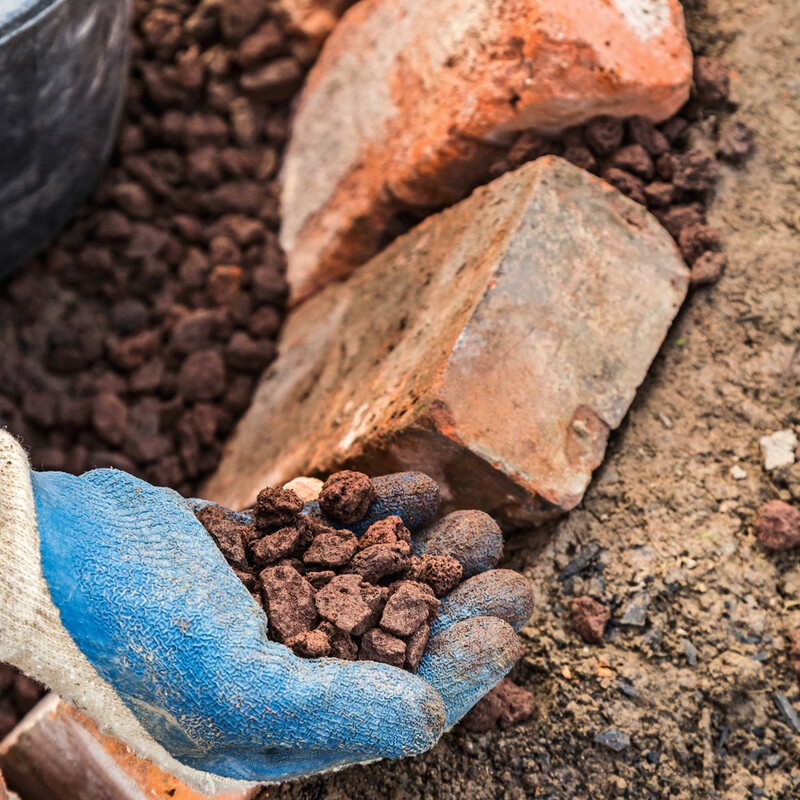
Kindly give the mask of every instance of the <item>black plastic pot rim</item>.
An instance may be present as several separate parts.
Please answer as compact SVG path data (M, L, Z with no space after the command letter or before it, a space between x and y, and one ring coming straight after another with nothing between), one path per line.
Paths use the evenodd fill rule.
M24 0L19 7L11 11L7 18L0 17L0 48L8 40L22 32L27 28L35 23L42 17L65 2L65 0Z

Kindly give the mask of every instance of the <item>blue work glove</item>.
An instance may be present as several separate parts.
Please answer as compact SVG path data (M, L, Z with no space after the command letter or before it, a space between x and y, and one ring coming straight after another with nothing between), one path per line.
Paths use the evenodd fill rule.
M157 488L118 470L102 469L77 477L62 473L30 473L43 578L68 637L156 743L182 765L224 777L259 782L298 777L375 759L401 757L424 752L512 668L520 652L516 633L532 612L532 596L525 578L506 570L491 570L501 552L502 538L493 520L479 512L456 512L417 536L417 552L455 555L472 577L444 599L438 621L416 675L380 663L298 658L286 646L267 640L267 617L232 571L191 509L198 505L167 489ZM435 511L439 495L432 481L404 474L376 480L379 496L369 511L379 517L397 513L410 527L418 529ZM0 548L4 512L0 505Z

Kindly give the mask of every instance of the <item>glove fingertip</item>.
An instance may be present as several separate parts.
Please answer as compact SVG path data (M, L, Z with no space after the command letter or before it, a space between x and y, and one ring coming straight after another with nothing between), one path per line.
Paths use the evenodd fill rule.
M513 628L504 621L494 617L475 617L457 623L436 635L429 643L417 673L439 692L447 710L447 730L460 720L475 703L498 683L512 668L519 657L519 641Z

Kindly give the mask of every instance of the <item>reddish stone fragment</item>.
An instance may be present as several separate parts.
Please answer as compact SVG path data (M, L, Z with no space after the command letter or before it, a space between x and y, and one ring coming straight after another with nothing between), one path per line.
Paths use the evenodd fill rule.
M341 567L348 563L355 553L358 545L358 540L352 532L345 530L333 530L317 535L303 556L303 560L306 565L327 568Z
M332 475L325 481L318 498L321 509L327 516L344 524L352 524L361 520L366 514L370 504L375 498L375 490L371 480L365 474L348 470L343 470Z
M390 516L376 522L369 527L367 531L358 543L358 550L363 550L374 545L381 544L391 544L402 541L411 546L411 538L410 533L403 524L399 516Z
M564 159L582 169L589 171L593 171L597 167L597 162L590 150L586 146L578 145L570 145L565 148L563 155Z
M388 599L379 623L381 628L388 632L401 637L410 636L429 620L430 615L438 609L439 602L419 588L415 582L405 581L399 583Z
M362 638L358 654L358 660L366 660L389 664L396 667L403 667L406 653L406 644L401 640L385 632L378 627L366 632Z
M305 577L314 588L316 591L326 586L335 575L334 570L324 570L322 571L314 571L306 572Z
M159 347L160 339L160 330L146 330L121 340L109 349L108 356L110 361L121 370L129 372L137 368L146 360L155 354Z
M772 550L783 550L792 548L800 545L800 510L780 500L772 500L761 508L755 524L755 529L760 543L765 547Z
M534 695L526 689L518 685L509 678L505 678L493 690L503 704L503 711L498 721L499 727L506 728L529 719L536 711Z
M683 229L679 237L679 245L683 256L689 264L693 264L701 254L718 246L720 240L719 233L709 225L698 223Z
M217 506L209 505L199 510L196 514L197 518L207 531L230 565L236 569L245 572L249 569L245 551L244 526L231 520L223 509Z
M289 566L303 576L306 574L305 565L297 558L286 558L278 561L274 566Z
M284 47L283 37L279 27L274 20L269 20L258 28L255 32L248 36L241 42L237 51L237 59L240 65L246 70L254 67L265 60L280 54Z
M634 144L622 148L615 152L609 160L609 163L618 168L634 174L648 181L654 175L654 165L652 159L646 149L642 145Z
M646 199L644 193L644 182L639 178L623 170L613 167L609 167L603 171L602 175L603 179L634 201L644 205L646 204Z
M249 572L244 572L234 569L234 572L239 579L243 584L251 593L255 593L257 588L257 582L254 576ZM260 605L264 605L259 593L256 598Z
M262 567L270 563L289 558L298 553L300 549L300 531L295 527L284 527L273 533L268 533L261 538L250 543L249 550L253 564L257 567Z
M635 142L643 147L651 156L656 157L668 151L670 146L665 134L658 130L648 121L641 117L633 117L628 123L631 136Z
M694 62L693 78L695 95L700 103L705 106L712 106L720 104L728 97L730 80L728 67L719 59L703 56L697 56Z
M365 587L358 575L337 575L324 587L316 593L315 603L320 615L348 634L360 635L375 624L380 615L380 591L372 587Z
M188 400L211 400L222 394L225 388L225 367L223 359L219 351L215 349L206 349L192 353L185 359L180 368L177 379L178 388L181 394Z
M296 494L290 490L268 487L259 492L253 510L253 522L256 527L263 530L276 530L291 524L298 516L302 510L303 504Z
M420 559L419 563L413 574L408 576L411 580L418 580L428 584L433 590L436 597L442 597L452 590L461 580L463 573L463 566L454 558L450 556L441 556L423 555Z
M91 421L96 432L109 444L116 446L120 445L124 436L127 424L128 414L128 409L125 403L115 394L108 392L104 392L93 399L91 409Z
M665 206L672 202L675 192L674 186L666 182L654 182L644 187L644 194L650 206Z
M329 638L323 630L318 628L312 631L304 631L292 637L284 643L294 651L296 655L307 658L317 658L327 656L331 654L331 644Z
M410 546L403 541L392 544L377 544L358 552L347 567L347 571L358 573L368 582L375 583L387 576L396 574L407 569L409 565Z
M672 237L677 239L682 231L687 228L696 224L702 224L704 221L704 209L700 203L693 203L686 205L674 206L664 213L657 212L658 218Z
M344 660L353 661L357 660L358 650L358 646L350 635L341 630L325 619L320 625L318 629L325 633L330 643L330 656Z
M504 704L494 691L490 691L476 703L463 718L461 723L467 730L478 733L484 733L496 728L499 720L504 710Z
M611 616L611 611L608 606L599 602L588 596L584 596L573 600L571 608L571 615L574 626L584 640L591 643L598 643L602 642L605 627Z
M411 671L416 671L426 648L430 635L430 625L426 623L422 625L408 637L407 642L405 667Z
M684 154L673 156L673 175L672 180L675 186L681 189L695 191L701 191L712 188L718 179L719 169L717 161L713 154L700 148L695 148Z
M213 268L207 282L207 288L210 296L214 303L219 304L223 304L228 302L234 297L241 287L243 276L243 271L241 267L234 265L218 265Z
M314 589L306 579L290 566L275 566L263 570L259 576L263 589L264 604L269 620L271 634L276 641L283 642L304 631L311 631L317 624L318 616L314 600Z
M248 372L259 372L274 359L276 352L275 344L270 341L256 341L242 331L236 331L225 347L225 360L233 368Z
M690 285L696 287L716 283L721 277L726 264L726 257L724 253L709 252L705 252L693 263L690 275Z
M617 150L621 145L624 133L622 121L616 117L608 116L600 116L589 121L586 126L585 137L588 144L598 155L605 156Z
M240 80L241 89L247 94L260 101L273 102L278 102L292 97L301 84L304 74L295 58L288 57L273 60L253 71L245 73Z

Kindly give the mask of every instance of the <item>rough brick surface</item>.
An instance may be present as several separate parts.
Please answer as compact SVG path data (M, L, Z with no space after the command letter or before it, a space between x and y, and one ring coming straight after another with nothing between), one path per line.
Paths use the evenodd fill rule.
M8 781L25 798L56 798L60 800L154 800L163 798L173 800L204 800L207 796L190 788L177 778L161 769L151 762L137 757L126 744L112 736L101 733L93 720L51 693L44 698L0 745L0 764ZM213 800L252 800L259 792L258 787L215 794Z
M619 425L686 292L688 273L673 241L650 214L605 183L559 159L542 158L496 180L453 208L428 218L344 282L332 285L296 309L287 319L279 357L227 447L220 467L205 488L204 495L234 509L248 506L263 485L279 485L294 476L354 468L372 475L413 468L427 472L440 483L444 505L485 509L512 524L539 519L576 506L603 455L609 430Z
M679 0L444 0L435 3L406 0L363 0L351 8L327 42L302 94L284 167L282 242L289 256L288 276L294 303L333 279L346 275L378 251L395 216L411 209L440 207L458 201L478 182L496 153L496 144L521 129L553 130L580 123L598 114L640 115L659 122L686 101L691 80L691 58Z

